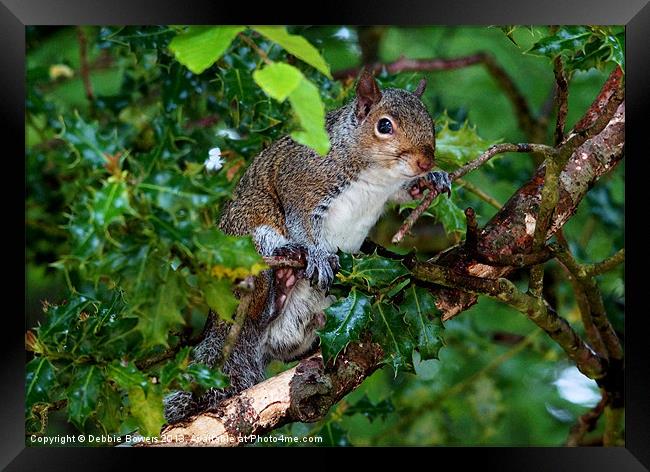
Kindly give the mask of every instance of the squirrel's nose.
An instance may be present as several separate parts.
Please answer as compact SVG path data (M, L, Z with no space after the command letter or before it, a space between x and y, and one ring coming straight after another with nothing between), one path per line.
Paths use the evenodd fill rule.
M424 172L426 172L430 170L433 166L433 161L427 157L421 156L423 157L418 158L417 160L417 164L418 168Z

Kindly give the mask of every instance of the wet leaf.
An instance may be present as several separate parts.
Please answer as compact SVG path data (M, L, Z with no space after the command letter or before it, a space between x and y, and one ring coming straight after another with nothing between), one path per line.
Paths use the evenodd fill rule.
M68 417L71 422L80 429L83 430L88 417L95 411L105 379L99 367L94 365L84 365L77 368L74 372L73 379L66 392Z
M25 408L26 412L31 411L31 407L35 404L41 402L48 402L52 400L52 395L58 384L54 367L46 357L35 357L26 365Z
M346 347L349 342L358 340L362 330L367 324L370 318L370 298L366 295L353 288L347 297L338 301L325 310L326 318L326 324L318 333L321 340L321 348L323 357L326 362L337 357L338 354Z
M381 344L386 356L385 360L393 369L396 376L398 371L402 370L414 372L412 360L412 352L414 347L414 343L411 337L406 324L401 313L390 303L380 301L372 305L373 320L372 327L373 339Z
M417 341L415 348L420 354L422 360L437 359L439 350L443 345L442 333L443 329L439 316L439 310L436 308L434 299L430 292L423 288L412 285L404 292L406 293L405 300L400 304L399 309L404 315L404 318L409 328Z

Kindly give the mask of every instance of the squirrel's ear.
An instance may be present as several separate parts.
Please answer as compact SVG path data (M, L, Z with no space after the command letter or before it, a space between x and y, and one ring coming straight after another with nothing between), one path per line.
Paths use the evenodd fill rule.
M425 78L422 78L419 83L414 93L417 97L421 98L426 88L427 82Z
M361 120L367 116L370 111L371 107L381 99L382 95L378 85L373 76L365 67L361 73L356 89L357 103L356 115L358 119Z

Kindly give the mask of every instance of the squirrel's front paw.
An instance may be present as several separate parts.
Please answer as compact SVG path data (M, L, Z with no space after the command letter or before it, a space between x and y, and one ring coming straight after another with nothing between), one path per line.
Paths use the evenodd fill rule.
M274 250L273 253L274 256L280 256L284 257L301 262L305 265L307 263L308 251L306 247L299 244L293 243L289 243L279 247Z
M432 185L437 194L446 193L449 198L451 194L451 181L448 173L443 171L437 171L435 172L430 172L423 178Z
M315 284L321 289L326 290L331 286L335 274L340 268L338 257L336 254L332 254L325 250L316 246L312 246L308 248L307 265L305 271L305 276L309 279L312 286Z

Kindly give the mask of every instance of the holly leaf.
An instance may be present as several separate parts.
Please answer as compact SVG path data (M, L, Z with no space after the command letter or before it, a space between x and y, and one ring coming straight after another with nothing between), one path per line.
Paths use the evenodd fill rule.
M454 203L455 190L452 190L452 195L448 198L443 195L435 199L427 210L434 218L442 224L444 229L447 234L456 233L464 234L466 231L466 219L464 211Z
M176 35L170 42L169 47L177 60L188 68L195 74L200 74L215 63L226 51L238 33L245 29L240 26L190 26L187 30Z
M68 338L73 336L78 333L70 332L70 327L79 316L82 311L92 303L92 300L80 295L71 298L68 302L57 305L49 306L45 312L45 320L43 324L36 329L40 341L56 350L65 345Z
M62 120L61 123L63 128L58 137L67 142L70 147L80 160L88 163L97 168L104 167L108 161L108 156L115 156L120 149L117 132L116 130L109 133L103 134L99 130L105 128L99 126L98 122L87 123L77 112L74 119L70 119L66 121Z
M86 421L91 414L95 412L100 395L102 386L105 380L103 375L98 366L94 365L82 365L75 370L72 381L66 392L68 417L71 422L80 429L83 430Z
M342 268L340 272L341 277L344 281L361 282L368 287L381 287L390 285L399 278L408 274L408 271L401 262L378 256L376 253L371 255L359 258L353 258L353 263L352 268L349 272Z
M446 234L457 233L465 234L466 230L466 218L463 210L455 204L456 192L452 187L451 196L441 195L435 198L429 207L423 212L423 216L431 217L442 224ZM415 209L421 202L414 200L400 205L399 210L401 214L406 209Z
M161 370L159 380L162 387L165 388L169 387L174 380L182 381L180 374L186 371L190 361L190 347L188 346L181 349L176 355L173 361L167 362Z
M584 26L563 26L557 29L555 34L542 38L531 47L526 53L545 56L553 58L563 53L567 53L571 54L575 52L583 49L590 40L593 33L590 29Z
M395 411L395 408L390 399L382 400L375 404L370 400L366 393L362 398L354 404L345 409L345 415L350 416L357 414L360 414L372 421L380 417L384 418L389 414Z
M104 229L105 229L112 223L116 221L123 221L123 215L127 213L133 214L134 212L129 203L129 198L126 183L122 181L113 180L106 183L100 190L96 191L93 200L92 213L95 224Z
M347 346L349 342L357 340L363 328L367 325L370 318L370 300L368 296L352 288L348 296L344 299L339 300L325 310L326 318L326 324L318 333L321 340L321 348L325 363L334 358Z
M179 277L171 271L160 285L153 298L153 303L143 306L140 310L139 322L136 328L142 333L144 346L149 347L160 345L168 347L167 337L172 328L176 327L184 322L184 320L181 314L181 310L185 305L186 296L180 285Z
M109 388L104 388L100 396L99 405L96 416L98 421L106 431L112 432L116 432L119 430L125 411L123 407L122 395L112 388L108 387Z
M442 129L436 132L436 147L435 154L436 164L442 168L450 171L463 165L477 157L496 142L481 138L478 134L475 126L471 126L466 120L457 130L452 130L449 126L449 120L444 122Z
M232 282L228 279L217 279L211 278L203 282L202 287L207 304L213 311L217 313L219 317L227 321L231 321L236 309L239 304L239 300L234 295L232 289Z
M289 34L284 26L254 26L252 28L263 36L279 45L288 52L318 70L330 79L332 79L329 66L317 49L302 36Z
M160 433L162 425L165 423L163 408L163 399L161 389L152 389L146 394L142 388L138 387L133 387L128 393L131 414L136 421L139 428L139 433L144 436L150 436L157 437Z
M372 330L374 340L381 344L386 356L384 362L391 365L396 375L399 370L405 370L410 372L414 372L412 360L412 352L414 347L414 343L410 336L408 327L403 318L403 314L398 311L392 304L380 301L372 306L373 317Z
M26 413L30 412L33 405L40 402L46 403L51 401L53 392L58 385L54 367L46 357L35 357L26 365L25 392L25 407Z
M107 374L109 378L119 385L123 389L128 391L137 387L147 390L149 383L145 374L139 370L131 360L125 367L119 360L115 360L107 366Z
M250 236L235 236L227 235L217 228L212 228L198 233L195 237L195 242L201 250L198 255L199 259L212 267L212 274L216 277L227 277L231 279L243 278L249 275L256 275L262 270L266 268L263 258L258 253Z
M406 295L404 300L399 307L400 312L404 314L404 318L409 328L417 341L415 348L420 354L422 360L437 359L439 351L443 344L442 332L443 327L438 315L440 311L436 308L434 299L429 291L413 284L405 291Z

